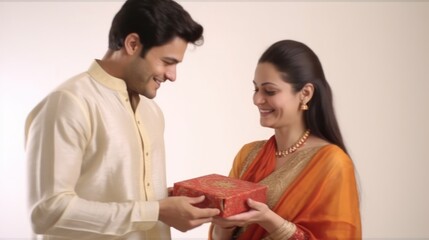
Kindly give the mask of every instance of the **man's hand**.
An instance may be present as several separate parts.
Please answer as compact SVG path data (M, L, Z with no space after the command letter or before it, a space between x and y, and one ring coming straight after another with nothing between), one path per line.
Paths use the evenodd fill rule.
M219 214L221 212L215 208L205 208L203 209L192 206L203 201L205 197L203 196L193 198L189 197L179 196L176 197L169 197L159 201L160 210L159 211L159 220L172 227L180 231L185 232L201 225L208 222L211 222L213 217Z

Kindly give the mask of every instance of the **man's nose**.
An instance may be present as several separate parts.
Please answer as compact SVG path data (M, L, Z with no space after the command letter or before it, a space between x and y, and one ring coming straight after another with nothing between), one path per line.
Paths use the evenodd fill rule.
M176 67L174 66L167 70L166 75L165 73L166 79L167 79L173 82L176 80Z

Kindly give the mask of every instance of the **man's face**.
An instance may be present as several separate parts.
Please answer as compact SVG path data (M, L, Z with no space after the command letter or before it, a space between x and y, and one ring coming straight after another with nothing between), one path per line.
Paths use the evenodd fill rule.
M144 58L140 57L140 52L134 55L126 69L124 78L126 81L128 90L142 95L150 99L155 98L157 90L165 80L175 81L176 77L176 65L183 60L184 54L188 44L182 38L177 37L168 43L161 46L151 48L146 54Z

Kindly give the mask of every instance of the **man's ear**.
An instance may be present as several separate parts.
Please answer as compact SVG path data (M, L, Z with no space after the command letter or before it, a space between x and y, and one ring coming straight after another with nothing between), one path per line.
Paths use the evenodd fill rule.
M142 47L142 44L140 43L140 39L138 34L136 33L131 33L127 35L124 41L124 48L127 54L132 55L136 54L134 53L139 53Z

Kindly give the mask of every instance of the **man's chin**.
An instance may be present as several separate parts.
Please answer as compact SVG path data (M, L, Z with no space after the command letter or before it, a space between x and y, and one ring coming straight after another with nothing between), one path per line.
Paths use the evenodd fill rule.
M140 94L147 98L150 99L152 99L156 97L156 91L152 93L144 93Z

